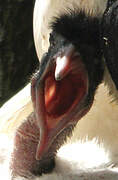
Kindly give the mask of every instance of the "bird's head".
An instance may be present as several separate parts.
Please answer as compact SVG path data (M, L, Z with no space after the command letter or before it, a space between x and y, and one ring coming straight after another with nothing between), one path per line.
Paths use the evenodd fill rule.
M97 87L101 81L103 76L103 64L101 59L102 53L101 54L99 39L100 41L99 28L99 19L94 17L89 17L84 12L73 11L66 14L54 19L54 20L51 24L52 32L51 32L49 41L50 45L48 51L43 55L40 66L39 71L33 76L32 81L32 99L36 118L36 122L40 132L40 141L37 148L36 155L37 159L42 159L52 146L64 131L64 134L68 133L67 129L70 127L74 127L80 118L87 113L91 106L94 98L95 91Z

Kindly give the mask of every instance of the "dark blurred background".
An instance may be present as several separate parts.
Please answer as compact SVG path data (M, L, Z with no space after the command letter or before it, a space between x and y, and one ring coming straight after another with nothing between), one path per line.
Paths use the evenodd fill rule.
M33 38L33 16L34 0L4 0L0 1L0 106L23 87L25 86L30 79L32 72L34 72L37 66L38 62L35 50Z

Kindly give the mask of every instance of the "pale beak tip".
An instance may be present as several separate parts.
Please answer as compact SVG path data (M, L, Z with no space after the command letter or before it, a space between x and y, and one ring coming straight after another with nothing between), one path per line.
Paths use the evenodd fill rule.
M55 79L56 81L60 81L61 79L61 78L60 74L56 74L55 72Z

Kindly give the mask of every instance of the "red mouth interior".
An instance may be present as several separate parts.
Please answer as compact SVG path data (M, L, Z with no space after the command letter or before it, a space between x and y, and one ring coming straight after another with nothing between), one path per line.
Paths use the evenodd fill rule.
M85 94L86 90L86 83L84 78L83 80L82 72L78 71L78 73L74 73L76 74L70 72L68 75L61 80L60 81L56 81L54 77L54 71L52 71L46 76L45 81L44 89L45 99L45 106L47 114L47 116L53 118L57 118L63 115L73 108L76 104L80 102L82 98Z

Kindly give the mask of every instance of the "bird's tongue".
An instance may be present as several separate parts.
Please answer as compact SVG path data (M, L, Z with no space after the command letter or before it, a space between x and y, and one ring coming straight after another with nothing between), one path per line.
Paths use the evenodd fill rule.
M87 82L87 78L84 67L80 60L78 56L73 56L72 58L72 52L71 55L69 50L67 54L66 52L66 58L58 59L59 63L58 61L55 66L47 72L43 78L38 82L38 84L34 90L32 87L32 93L35 110L36 117L38 128L39 126L40 134L40 141L37 148L36 157L37 159L41 159L48 151L55 138L59 135L58 134L70 124L72 124L76 122L81 117L83 113L80 109L82 103L81 102L85 97L87 90L88 86ZM60 67L58 67L60 63L60 61L64 65ZM73 63L70 62L72 61Z

